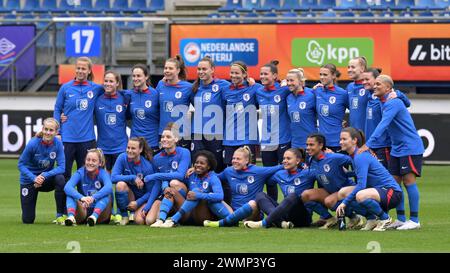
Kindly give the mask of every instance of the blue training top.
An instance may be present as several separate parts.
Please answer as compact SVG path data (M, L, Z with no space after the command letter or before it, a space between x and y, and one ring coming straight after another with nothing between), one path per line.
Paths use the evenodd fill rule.
M261 145L279 145L286 144L291 142L291 134L289 118L286 99L290 92L287 86L282 87L277 81L274 85L269 87L263 86L256 90L256 94L257 102L261 111L262 121L262 132L260 141Z
M281 165L270 167L262 167L253 165L249 165L245 170L236 171L233 167L227 167L223 172L219 174L219 178L224 181L228 183L231 189L232 199L232 205L233 210L236 210L244 205L250 201L255 200L257 192L262 192L265 183L267 179L279 170L283 169L283 166Z
M65 170L65 158L63 144L58 138L54 138L52 142L48 143L43 142L42 138L34 137L28 143L22 153L18 161L18 168L20 172L20 185L32 184L37 176L41 174L47 179L59 174L64 174ZM54 167L56 161L58 167Z
M392 144L391 155L396 157L400 157L412 155L419 155L423 154L424 150L423 142L418 134L411 116L403 102L397 98L386 101L389 94L387 94L381 99L382 105L382 119L369 139L366 144L370 149L379 138L383 136L383 133L387 130L390 136Z
M96 99L104 92L102 86L89 81L80 82L73 80L61 86L58 92L55 104L53 117L61 124L61 126L60 132L63 142L68 142L77 143L95 140L94 125L94 111ZM67 117L67 122L61 123L61 112Z
M300 169L300 168L292 172L285 170L281 170L277 172L270 178L269 183L274 184L278 184L285 198L290 194L294 194L299 197L305 190L314 188L314 184L316 177L314 171L307 169Z
M84 197L88 196L92 196L96 201L105 197L113 193L112 189L112 185L110 177L107 171L102 168L98 169L94 177L90 177L85 167L82 167L73 174L68 182L64 188L66 195L78 200Z
M319 121L318 131L325 136L327 146L335 147L339 146L340 136L342 125L345 115L345 111L348 106L348 92L336 85L334 86L325 88L319 87L315 90L316 98L316 110L318 114L318 123Z
M210 172L201 178L194 172L188 179L187 183L190 191L194 191L196 195L196 199L202 200L206 200L209 202L221 202L224 196L222 186L220 180L214 172Z
M357 148L352 156L353 166L356 173L357 178L357 182L356 186L352 192L343 200L343 203L347 205L356 198L356 194L360 191L367 188L391 188L396 191L402 191L399 185L382 164L373 156L367 151L357 155Z
M288 112L290 119L290 129L292 136L291 147L296 148L306 148L306 141L309 134L317 133L316 110L316 100L315 96L313 92L310 88L305 88L304 91L296 95L291 93L287 98L287 102Z
M310 169L314 171L319 185L323 187L327 192L331 194L335 192L338 192L341 188L355 185L355 182L348 177L349 175L345 172L344 167L348 169L352 162L351 158L347 155L336 153L321 153L316 159L314 156L311 160Z
M365 90L362 81L355 81L348 84L346 89L348 93L349 103L348 102L349 108L349 122L350 126L356 129L363 131L365 130L366 116L366 110L369 98L370 98L370 91Z
M151 148L159 147L159 137L158 133L160 116L159 101L159 93L154 88L150 87L144 90L130 90L126 91L126 94L130 99L129 110L132 122L130 137L144 137Z
M112 96L105 93L97 98L94 112L96 120L98 137L97 140L97 147L102 149L105 154L116 154L124 152L126 150L128 139L126 132L126 113L128 104L127 100L122 92L116 92L116 94Z

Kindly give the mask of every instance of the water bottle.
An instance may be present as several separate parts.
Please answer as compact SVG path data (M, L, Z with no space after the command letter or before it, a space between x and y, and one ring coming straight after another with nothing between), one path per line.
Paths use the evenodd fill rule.
M340 231L344 231L346 229L346 225L345 216L343 213L343 215L339 215L338 218L338 226Z

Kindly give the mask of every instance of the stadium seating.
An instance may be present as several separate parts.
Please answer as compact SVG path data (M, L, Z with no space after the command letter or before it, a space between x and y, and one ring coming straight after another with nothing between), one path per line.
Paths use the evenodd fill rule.
M298 14L297 13L292 11L287 11L289 12L282 12L281 16L285 18L286 19L279 20L279 23L296 23L298 18Z
M301 4L300 6L299 0L284 0L283 4L280 9L280 10L285 11L289 10L292 11L296 11L301 9Z
M268 12L263 15L263 17L267 18L271 18L279 16L276 14L278 13L272 12ZM271 24L273 23L277 23L277 20L273 19L274 20L267 20L267 19L262 22L263 23Z
M327 18L336 18L337 16L336 12L332 11L334 10L329 10L327 11L322 13L320 17ZM336 21L333 20L321 20L319 19L315 22L322 23L331 23Z
M320 9L320 7L318 3L318 0L302 0L302 3L300 9L303 10L316 10Z
M249 23L258 23L258 19L255 18L258 18L260 16L257 12L253 11L247 13L243 16L248 20Z
M21 10L23 12L28 13L35 12L40 9L40 5L39 0L26 0L24 6Z
M337 10L350 10L348 9L354 10L358 9L359 5L357 2L357 0L341 0L337 6L334 8Z
M21 10L20 1L21 0L6 0L6 4L4 5L5 9L9 11L13 11L16 12Z
M93 6L92 1L94 0L80 0L79 5L75 5L73 6L73 10L76 12L92 12L93 10Z
M374 14L370 11L364 11L359 14L360 18L365 18L363 19L358 19L357 21L361 23L369 23L374 21L373 16L374 18ZM365 19L366 18L368 19Z
M58 9L57 4L57 0L43 0L42 4L36 11L36 12L43 13L49 13L56 12ZM39 16L42 18L43 15Z
M427 10L425 11L421 11L416 15L423 17L432 17L433 15L433 13L431 11ZM422 23L432 23L433 21L432 19L426 20L421 20Z
M96 0L95 5L92 10L92 12L101 13L105 13L111 11L111 7L110 2L109 0Z
M249 11L256 10L262 7L262 5L261 0L245 0L242 5L242 7L235 9L238 11Z
M320 0L320 7L324 9L331 9L336 7L336 0Z
M436 0L436 6L439 8L446 9L450 8L450 0Z
M394 17L394 13L390 11L384 11L380 13L379 17L386 18ZM379 22L386 23L393 23L394 21L395 20L384 19Z
M340 17L355 17L355 13L354 13L351 11L346 11L341 13L340 12ZM341 20L338 22L345 23L351 23L355 21L350 19L348 20Z
M151 0L149 7L151 10L157 12L155 11L160 11L165 10L165 4L164 0Z
M376 5L372 7L372 9L377 10L382 10L391 9L395 8L396 5L395 0L381 0L379 5Z
M132 2L130 8L126 11L131 12L137 12L141 13L143 12L147 13L151 12L155 12L156 11L147 6L146 0L132 0Z
M391 8L394 10L405 10L415 6L415 0L398 0L397 6L396 4L395 7Z
M264 5L261 7L256 9L259 11L267 11L276 10L280 10L281 6L280 4L280 0L265 0Z
M217 10L220 12L231 12L236 10L241 9L243 8L242 1L243 0L227 0L227 3L222 7Z
M113 12L122 13L129 8L128 4L128 0L114 0L114 5L113 3L112 10Z

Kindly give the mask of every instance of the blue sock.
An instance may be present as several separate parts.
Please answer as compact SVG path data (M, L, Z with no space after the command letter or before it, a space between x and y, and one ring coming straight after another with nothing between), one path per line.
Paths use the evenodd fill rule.
M262 221L262 226L267 228L267 224L266 219L265 217Z
M381 220L386 220L390 217L389 216L386 212L384 212L379 203L373 199L371 199L369 198L360 203L363 206L371 213L378 216L380 219Z
M164 198L161 203L159 217L161 220L165 221L167 217L167 215L171 209L173 205L173 202L171 200Z
M63 216L63 213L56 213L56 218Z
M96 202L95 201L94 208L94 212L92 213L93 217L94 215L97 219L101 213L107 206L109 202L109 196L107 196L101 199Z
M184 189L179 189L178 191L185 199L187 194L186 191Z
M309 201L304 204L307 209L310 213L312 216L312 212L317 212L315 213L319 214L321 219L328 219L332 217L327 208L322 204L318 202L314 201Z
M405 186L408 193L409 204L410 210L410 220L419 223L418 213L419 209L419 193L418 188L416 183L407 186Z
M128 217L128 213L127 209L128 203L129 205L128 192L126 191L116 191L115 195L116 197L116 201L118 209L119 210L122 217Z
M357 214L364 216L367 218L369 214L366 208L360 204L355 200L354 200L349 203L349 207Z
M76 213L77 203L72 197L67 196L66 200L66 204L68 216L75 216Z
M186 200L183 204L182 206L176 214L171 218L173 222L178 223L183 216L187 213L191 211L198 205L199 201L197 200Z
M230 215L231 214L229 210L225 206L222 202L213 202L209 203L208 201L208 206L213 213L221 219L223 219Z
M231 214L226 217L226 218L219 221L219 226L231 226L237 223L241 220L251 215L253 210L252 210L251 206L247 203L237 210Z
M399 221L406 222L405 210L404 203L404 193L403 189L400 184L400 186L402 189L402 194L401 199L397 207L396 208L397 218Z

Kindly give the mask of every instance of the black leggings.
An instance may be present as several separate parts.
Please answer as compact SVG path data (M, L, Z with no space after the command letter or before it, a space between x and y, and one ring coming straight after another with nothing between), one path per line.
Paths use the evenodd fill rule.
M35 189L34 184L20 185L20 190L22 213L22 222L26 224L30 224L34 223L36 207L38 192L49 192L55 190L54 197L55 195L57 214L64 214L66 209L66 196L64 191L64 187L66 183L63 175L57 175L45 180L41 187Z

